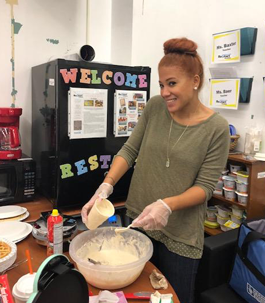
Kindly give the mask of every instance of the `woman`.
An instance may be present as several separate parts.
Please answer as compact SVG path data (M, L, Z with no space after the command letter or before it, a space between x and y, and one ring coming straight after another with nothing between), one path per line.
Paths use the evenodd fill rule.
M83 222L87 217L87 213L94 203L97 196L107 197L112 193L113 187L133 163L137 160L126 203L127 215L133 219L133 227L142 227L154 243L154 253L151 260L166 277L175 290L181 302L193 302L195 277L199 261L202 255L204 231L205 210L219 176L226 164L230 141L228 122L219 115L202 104L198 97L198 93L202 86L204 76L202 62L196 50L198 46L193 41L184 38L167 40L164 44L164 55L158 66L160 91L161 96L155 96L149 100L140 119L133 132L116 157L106 178L89 202L83 207L82 214Z

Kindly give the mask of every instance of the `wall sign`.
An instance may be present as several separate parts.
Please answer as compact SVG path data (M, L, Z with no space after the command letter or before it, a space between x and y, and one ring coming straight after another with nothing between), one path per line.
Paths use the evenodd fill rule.
M110 85L114 82L116 86L122 86L124 85L128 87L134 88L147 88L147 74L142 74L138 75L120 71L115 72L107 70L101 71L94 69L95 70L89 69L79 68L70 68L70 70L64 69L60 69L60 73L63 79L64 83L68 84L69 83L76 83L102 85L100 84Z
M210 88L210 107L217 108L234 109L235 111L238 107L239 98L240 94L240 79L211 79Z
M214 63L229 63L240 62L240 30L236 30L234 31L216 34L213 35L213 44L212 57L211 62Z
M113 156L109 155L92 155L85 159L81 159L72 164L70 163L65 163L61 165L60 164L61 175L61 179L72 178L70 177L79 176L88 173L89 171L93 171L99 169L104 170L109 169L112 161Z

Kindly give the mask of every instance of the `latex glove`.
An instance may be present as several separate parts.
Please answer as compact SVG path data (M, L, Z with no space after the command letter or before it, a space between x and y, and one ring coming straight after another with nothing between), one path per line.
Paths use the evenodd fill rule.
M108 303L115 303L119 302L119 298L115 293L111 293L111 292L107 290L102 290L104 291L100 291L99 295L98 295L96 300L94 301L97 303L105 302Z
M113 191L113 187L111 184L107 183L102 183L96 191L95 193L89 201L83 207L81 213L83 223L84 223L88 220L87 219L88 214L95 202L98 198L104 199L108 198L111 195Z
M155 202L147 206L139 216L132 222L132 226L135 227L141 227L145 229L146 230L159 230L166 226L168 222L169 217L172 212L170 208L163 200L160 199Z

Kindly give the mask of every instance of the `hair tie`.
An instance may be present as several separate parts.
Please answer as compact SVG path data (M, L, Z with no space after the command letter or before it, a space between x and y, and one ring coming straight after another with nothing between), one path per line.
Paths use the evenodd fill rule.
M184 52L184 53L189 55L194 56L198 53L197 52L196 50L194 51Z
M167 53L175 53L183 55L184 54L194 56L198 53L197 52L196 50L194 51L186 51L177 49L175 50L171 50Z

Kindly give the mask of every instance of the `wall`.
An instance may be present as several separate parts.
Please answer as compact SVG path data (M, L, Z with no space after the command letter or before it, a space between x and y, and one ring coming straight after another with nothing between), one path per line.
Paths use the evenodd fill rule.
M1 94L0 107L10 107L13 101L11 94L12 90L12 66L10 60L12 57L12 45L10 37L11 29L11 9L13 8L15 22L22 25L17 34L14 34L14 55L15 71L14 75L16 95L15 106L24 109L20 121L20 130L22 141L22 151L31 156L31 67L66 55L75 53L79 51L80 47L86 43L86 1L82 0L44 0L28 0L24 1L18 0L7 0L0 2L0 31L1 47L0 64L1 68L0 85Z
M263 135L263 144L262 151L265 152L265 119L265 109L263 79L265 75L265 35L264 16L265 2L262 0L255 0L252 6L248 0L237 0L233 1L227 0L203 0L205 1L192 0L185 2L178 0L134 0L132 50L132 65L148 65L152 67L152 82L151 95L159 94L158 78L157 73L157 65L163 54L163 42L171 38L184 36L197 42L199 47L198 50L204 62L206 79L205 84L200 97L203 103L208 104L209 92L209 84L207 80L210 76L209 72L210 60L212 40L211 38L212 34L244 27L258 27L258 34L255 55L242 57L240 63L236 64L229 64L229 66L236 66L239 77L254 77L250 104L239 104L238 111L226 110L218 110L230 123L234 125L241 136L237 149L243 150L245 133L245 126L252 124L251 115L254 115L253 122L264 128Z
M262 78L265 73L265 41L264 12L265 4L263 0L256 0L252 6L247 0L221 0L191 0L187 2L176 0L89 0L88 21L88 30L86 34L86 0L59 0L55 1L29 0L25 1L15 0L0 1L0 29L1 47L0 64L2 71L0 78L1 99L0 106L10 106L12 101L12 79L10 26L11 10L11 3L17 2L17 5L13 5L15 21L22 24L20 31L15 36L15 71L16 107L23 107L23 113L20 124L22 141L22 150L31 155L31 67L65 55L78 52L81 46L87 43L94 47L96 54L95 61L106 62L117 64L150 66L152 70L151 95L159 94L157 71L157 65L163 54L163 42L173 37L180 37L185 36L197 42L199 46L198 50L205 64L206 79L210 78L209 70L212 38L210 36L214 33L250 26L259 28L255 55L242 57L242 63L233 65L237 68L240 77L254 77L250 104L240 104L237 111L220 110L221 114L226 117L228 121L236 127L241 137L238 148L243 149L245 126L250 124L250 117L254 114L254 122L265 127L264 121L265 115L264 92ZM209 86L207 79L201 94L201 101L208 104ZM265 137L263 133L263 152L265 152Z
M111 27L111 1L107 0L89 0L88 17L89 15L88 22L88 28L87 43L92 46L95 50L95 61L110 62L111 58L111 36L112 32Z
M111 26L112 30L111 53L111 62L114 63L124 65L131 65L132 47L132 34L133 12L133 0L112 0L112 24Z
M124 65L131 65L132 47L132 35L133 13L133 0L88 0L89 6L88 33L87 40L88 44L92 45L95 50L96 56L94 61L101 62Z

